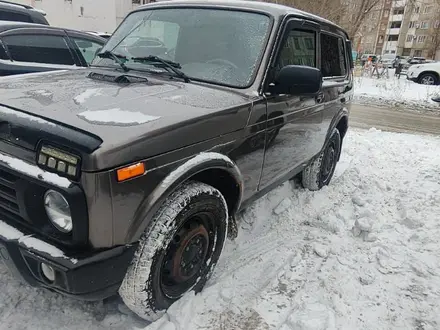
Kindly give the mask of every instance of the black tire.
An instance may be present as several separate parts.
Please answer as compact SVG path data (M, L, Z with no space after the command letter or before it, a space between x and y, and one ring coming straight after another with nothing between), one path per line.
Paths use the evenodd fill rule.
M435 74L429 73L425 73L420 76L419 81L420 84L429 85L437 85L439 84L439 80L437 76Z
M324 148L321 152L318 157L313 160L302 172L302 183L303 187L313 191L320 190L324 186L329 184L333 176L339 157L341 149L341 139L340 132L336 129L334 129Z
M168 307L188 291L200 292L211 275L220 256L227 236L228 224L228 211L225 199L218 190L208 185L197 182L188 182L176 191L165 201L152 220L152 225L140 239L138 248L119 291L124 302L131 310L141 317L149 321L155 321L163 315Z

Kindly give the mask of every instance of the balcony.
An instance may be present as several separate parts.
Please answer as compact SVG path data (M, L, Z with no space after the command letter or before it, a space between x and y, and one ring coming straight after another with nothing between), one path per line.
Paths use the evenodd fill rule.
M393 50L397 50L398 42L396 41L386 41L384 44L383 49L386 50L390 51Z
M391 28L390 30L389 28L388 34L391 35L399 35L400 31L400 28Z
M404 17L404 15L402 14L398 15L392 15L391 17L391 21L402 21Z

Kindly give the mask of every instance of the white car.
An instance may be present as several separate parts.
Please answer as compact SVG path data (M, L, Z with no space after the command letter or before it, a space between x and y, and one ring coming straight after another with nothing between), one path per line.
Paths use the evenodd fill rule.
M420 84L429 85L438 85L440 82L440 62L429 62L431 63L416 64L412 65L408 68L407 75L407 79L415 82Z

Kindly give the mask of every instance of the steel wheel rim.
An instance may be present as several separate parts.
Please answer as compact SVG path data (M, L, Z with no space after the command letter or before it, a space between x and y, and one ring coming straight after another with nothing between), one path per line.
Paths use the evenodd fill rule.
M321 170L321 178L323 183L326 184L334 171L336 165L336 161L337 153L336 146L334 141L331 141L327 148L326 149L324 154L323 159Z
M161 289L165 296L172 299L179 299L183 294L192 289L205 269L214 251L216 229L212 214L205 212L201 212L187 218L176 232L167 247L161 267L160 278L160 283Z

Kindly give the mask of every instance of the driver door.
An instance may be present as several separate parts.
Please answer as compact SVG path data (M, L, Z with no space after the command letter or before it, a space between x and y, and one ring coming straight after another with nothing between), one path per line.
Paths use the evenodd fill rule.
M324 93L317 96L303 95L266 95L267 105L266 146L263 171L260 183L260 190L289 178L300 171L314 155L319 152L325 138L326 130L323 124ZM282 67L288 65L300 65L320 68L320 53L319 38L320 26L316 23L298 19L291 19L286 22L276 55L271 65L265 90Z

